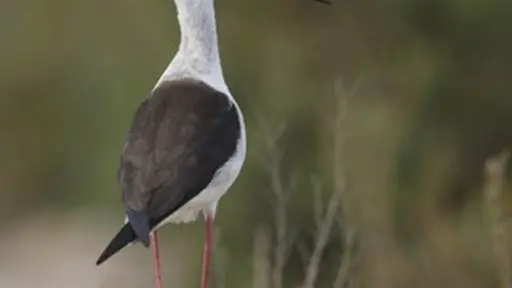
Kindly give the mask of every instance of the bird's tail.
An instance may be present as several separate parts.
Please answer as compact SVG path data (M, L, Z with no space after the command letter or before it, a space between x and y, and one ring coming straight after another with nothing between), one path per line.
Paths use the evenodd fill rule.
M136 235L130 223L128 221L111 241L96 261L96 265L100 265L120 250L130 243L136 240Z

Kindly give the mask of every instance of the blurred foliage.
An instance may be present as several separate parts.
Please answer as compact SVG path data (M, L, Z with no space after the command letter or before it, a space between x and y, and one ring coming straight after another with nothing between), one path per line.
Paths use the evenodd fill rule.
M341 79L347 86L360 85L360 91L350 100L347 132L348 198L354 223L362 233L364 287L491 287L498 279L492 265L481 202L483 164L487 158L512 145L512 1L478 0L338 1L329 8L308 0L250 1L216 0L222 59L227 81L246 115L249 137L248 159L240 178L220 205L218 221L230 268L226 277L230 287L243 287L251 273L253 231L260 225L272 225L272 192L260 158L263 141L257 123L262 117L277 125L286 120L288 127L280 144L284 150L283 165L286 177L298 171L300 179L290 205L290 222L299 238L312 245L313 221L311 217L309 175L320 175L328 188L331 181L332 135L330 128L335 83ZM0 2L0 138L0 225L21 224L32 215L49 210L67 215L79 207L92 211L112 210L117 224L123 218L115 175L124 137L134 111L175 53L179 34L172 1L109 1L19 0ZM341 252L334 239L329 246L320 279L328 279ZM294 251L286 271L286 283L297 283L302 268ZM189 248L198 250L200 234L188 236L198 238Z

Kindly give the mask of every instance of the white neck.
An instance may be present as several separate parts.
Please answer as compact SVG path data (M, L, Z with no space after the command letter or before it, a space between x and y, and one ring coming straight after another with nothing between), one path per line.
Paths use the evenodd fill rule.
M223 77L219 54L214 6L214 0L174 0L177 9L181 38L179 49L174 58L164 72L157 84L163 81L191 77L197 78L203 81L221 91L229 94Z
M206 70L220 68L215 14L213 0L175 0L176 3L181 34L181 40L179 48L179 52L183 55L190 65L199 70Z

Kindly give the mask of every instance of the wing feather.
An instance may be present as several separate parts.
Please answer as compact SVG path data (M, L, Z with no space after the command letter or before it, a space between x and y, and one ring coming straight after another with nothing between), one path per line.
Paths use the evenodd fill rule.
M119 180L122 187L123 199L126 209L145 213L152 222L158 222L182 206L202 191L209 183L218 169L234 154L240 133L239 119L236 109L227 96L215 90L203 83L191 80L167 82L157 88L149 98L140 105L134 117L126 142L119 169Z

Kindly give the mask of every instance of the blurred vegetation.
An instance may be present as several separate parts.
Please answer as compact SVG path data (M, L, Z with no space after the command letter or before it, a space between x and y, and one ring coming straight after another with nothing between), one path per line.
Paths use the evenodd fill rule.
M227 82L246 115L249 137L248 159L238 181L220 204L218 222L227 287L250 287L253 241L258 227L273 225L271 184L260 159L264 143L258 123L260 118L276 125L286 120L287 128L278 145L283 149L283 178L298 172L299 179L289 204L289 223L298 239L313 247L314 233L309 178L315 174L324 182L326 200L332 187L332 120L336 82L359 90L349 101L344 134L346 138L347 189L344 201L352 225L358 230L360 261L357 271L361 287L498 287L499 276L493 258L483 200L483 172L485 160L512 146L512 1L491 0L336 1L330 8L308 0L250 1L216 0L222 59ZM17 0L0 2L0 155L0 247L0 287L21 287L15 279L25 277L27 261L9 271L1 263L15 263L17 255L1 254L10 249L8 238L16 237L16 226L27 232L42 224L31 220L51 213L65 220L84 210L84 230L63 230L59 233L85 233L73 240L96 238L82 262L92 262L116 230L123 217L115 175L125 133L135 111L176 51L179 34L172 0L142 1L138 0L112 1ZM190 227L166 227L165 239L188 239L184 256L188 282L197 286L202 236L200 223ZM321 265L319 287L327 287L342 252L338 244L339 233L332 233ZM299 253L293 248L284 272L286 287L293 287L304 278ZM24 238L23 243L43 249L59 249L40 234ZM506 181L502 205L506 215L511 213L510 181ZM149 253L144 249L140 257L149 268ZM11 282L1 282L7 272L16 273ZM83 287L103 287L109 279ZM133 275L151 275L149 269L142 269ZM118 287L135 287L138 282L126 282ZM182 265L172 254L162 256ZM54 278L48 273L38 284ZM48 232L58 234L60 225ZM48 255L47 263L58 261ZM119 266L116 279L123 275ZM54 281L53 287L66 287ZM76 249L73 243L65 251ZM96 268L86 273L100 273Z

